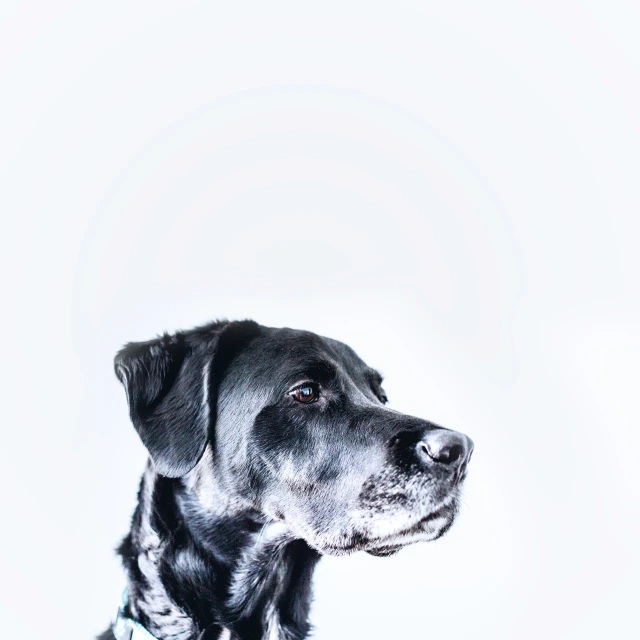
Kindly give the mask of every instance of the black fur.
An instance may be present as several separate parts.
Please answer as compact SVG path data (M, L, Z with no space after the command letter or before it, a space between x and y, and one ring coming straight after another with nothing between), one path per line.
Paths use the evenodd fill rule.
M460 483L464 478L473 446L469 438L387 408L380 376L344 344L306 332L268 328L248 321L215 323L143 343L128 344L116 355L115 370L127 392L131 419L151 457L142 480L131 528L119 548L128 579L129 602L125 614L141 623L160 640L190 640L229 637L235 640L259 640L271 634L281 640L302 640L309 632L308 616L313 569L323 553L340 555L363 549L374 555L390 555L407 543L437 538L449 528L457 511ZM291 391L301 384L316 396L313 402L303 402ZM113 640L109 630L100 639Z

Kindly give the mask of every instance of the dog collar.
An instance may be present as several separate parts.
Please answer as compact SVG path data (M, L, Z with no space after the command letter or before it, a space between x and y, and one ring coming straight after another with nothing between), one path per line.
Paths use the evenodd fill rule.
M157 640L145 627L138 622L126 616L125 612L128 601L128 591L126 590L123 592L121 605L119 606L115 621L112 628L116 640Z

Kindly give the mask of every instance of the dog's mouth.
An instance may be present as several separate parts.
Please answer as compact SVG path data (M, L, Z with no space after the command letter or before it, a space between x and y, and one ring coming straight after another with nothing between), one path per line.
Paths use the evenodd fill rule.
M413 543L434 540L443 536L451 527L457 514L457 504L455 500L441 506L412 524L393 532L382 536L360 535L353 535L346 545L330 545L324 548L323 552L332 555L342 555L349 554L359 551L365 551L371 555L379 557L387 557L393 555L406 546Z
M386 557L393 555L405 546L414 542L423 541L431 541L442 537L451 527L455 518L457 511L454 505L450 504L437 509L411 526L385 537L371 540L364 550L373 556Z

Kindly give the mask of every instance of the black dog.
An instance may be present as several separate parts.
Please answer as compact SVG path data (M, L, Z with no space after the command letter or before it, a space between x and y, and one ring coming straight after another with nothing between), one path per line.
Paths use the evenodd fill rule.
M300 640L307 635L312 572L322 554L341 555L361 550L387 557L409 543L437 539L449 529L457 512L460 488L474 446L468 437L388 408L379 373L369 367L345 344L304 331L263 327L251 321L215 323L143 343L128 344L116 355L115 371L126 390L132 422L150 454L130 532L119 548L128 576L128 598L114 626L101 639L156 638L160 640L230 639L237 640Z

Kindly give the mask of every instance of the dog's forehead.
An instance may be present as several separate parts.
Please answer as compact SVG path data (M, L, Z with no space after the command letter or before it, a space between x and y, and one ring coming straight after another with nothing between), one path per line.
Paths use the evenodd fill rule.
M273 328L265 327L260 336L250 344L250 354L269 364L271 370L284 372L298 370L324 363L331 365L338 371L357 377L379 375L364 362L351 347L339 341L307 331L288 328Z

